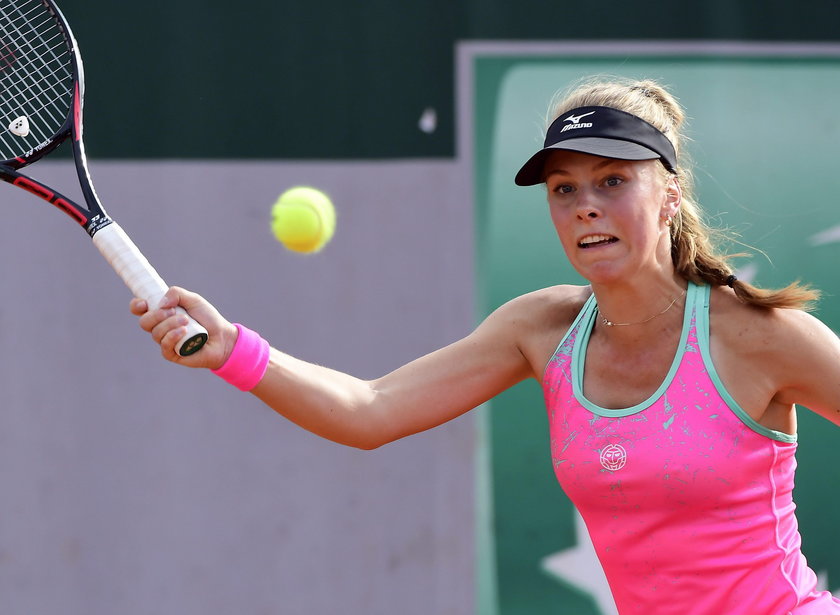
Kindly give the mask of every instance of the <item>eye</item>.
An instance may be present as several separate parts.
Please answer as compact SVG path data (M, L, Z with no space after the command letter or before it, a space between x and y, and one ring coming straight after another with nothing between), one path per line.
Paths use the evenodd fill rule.
M615 187L623 183L624 180L620 177L612 176L607 178L604 182L605 185L609 187Z
M556 194L567 194L573 192L574 188L568 184L559 184L552 186L551 191Z

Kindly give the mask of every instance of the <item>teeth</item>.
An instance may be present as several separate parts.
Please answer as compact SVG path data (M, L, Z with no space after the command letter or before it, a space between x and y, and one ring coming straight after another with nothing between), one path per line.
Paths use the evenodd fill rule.
M586 245L599 242L608 241L615 238L608 235L590 235L580 240L579 245Z

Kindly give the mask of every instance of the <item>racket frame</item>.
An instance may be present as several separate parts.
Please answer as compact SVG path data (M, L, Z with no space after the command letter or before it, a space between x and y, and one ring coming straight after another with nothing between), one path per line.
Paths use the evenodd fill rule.
M82 134L83 128L84 70L78 44L66 19L53 0L31 0L30 4L40 4L51 14L67 45L70 56L69 60L73 82L69 109L64 122L52 136L17 156L0 162L0 179L23 189L48 202L69 216L85 230L101 253L135 295L146 300L150 309L158 306L168 287L124 231L106 212L95 190L90 174ZM69 138L71 142L73 159L86 207L43 183L20 172L19 170L36 162L56 149ZM187 331L176 346L176 351L184 357L199 351L207 339L207 331L190 316ZM176 309L186 314L180 307Z

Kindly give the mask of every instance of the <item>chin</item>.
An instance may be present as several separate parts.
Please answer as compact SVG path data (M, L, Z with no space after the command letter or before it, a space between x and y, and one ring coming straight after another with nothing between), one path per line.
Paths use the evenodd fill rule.
M626 281L630 272L625 267L621 267L614 263L605 263L607 262L583 266L578 264L572 263L572 265L579 275L580 275L592 284L607 284Z

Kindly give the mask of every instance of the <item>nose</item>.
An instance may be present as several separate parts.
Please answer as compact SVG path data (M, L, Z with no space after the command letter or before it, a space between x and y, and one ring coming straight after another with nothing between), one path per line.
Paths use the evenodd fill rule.
M578 187L575 191L575 214L578 220L591 222L603 216L601 209L601 202L597 193L586 185Z
M579 195L577 202L577 216L579 220L594 220L602 216L600 209L592 196L583 193Z

